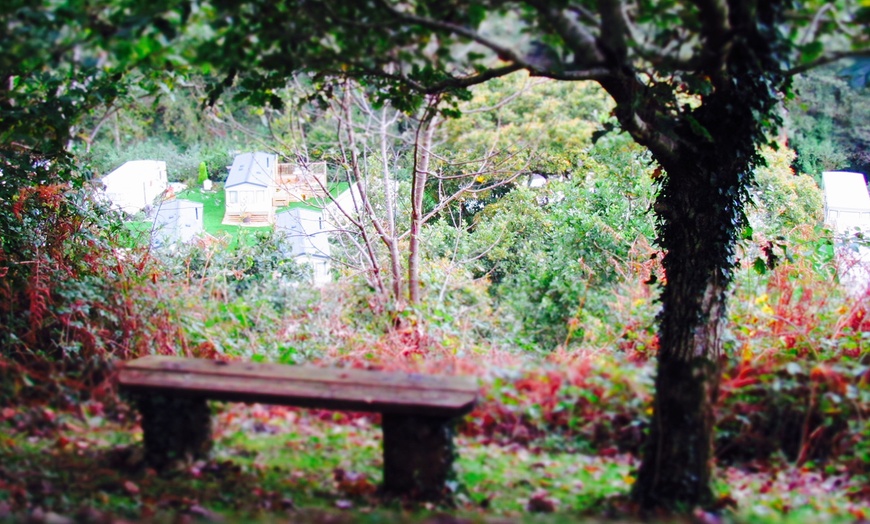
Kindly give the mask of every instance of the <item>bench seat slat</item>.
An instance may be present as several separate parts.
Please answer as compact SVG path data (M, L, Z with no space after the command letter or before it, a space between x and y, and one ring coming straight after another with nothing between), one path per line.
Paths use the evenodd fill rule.
M229 401L270 403L305 407L449 417L459 416L471 410L476 400L477 389L472 380L465 377L446 377L399 374L358 370L328 369L277 365L240 363L216 364L212 361L202 360L145 357L147 362L133 361L123 367L119 376L119 385L131 392L160 392ZM416 377L427 379L425 386L419 384Z
M350 383L388 385L394 387L425 388L466 392L477 391L476 381L470 377L429 375L423 374L335 368L331 369L308 366L295 366L280 364L244 362L228 362L200 359L154 355L136 359L125 364L124 370L160 370L166 372L180 372L224 376L255 377L287 380L321 382L335 381L345 384Z

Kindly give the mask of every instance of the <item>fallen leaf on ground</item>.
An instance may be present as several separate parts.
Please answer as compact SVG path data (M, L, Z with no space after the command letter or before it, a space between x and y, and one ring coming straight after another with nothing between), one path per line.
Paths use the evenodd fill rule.
M531 497L526 507L529 512L538 513L553 513L556 509L556 502L550 497L548 492L544 490L537 490Z

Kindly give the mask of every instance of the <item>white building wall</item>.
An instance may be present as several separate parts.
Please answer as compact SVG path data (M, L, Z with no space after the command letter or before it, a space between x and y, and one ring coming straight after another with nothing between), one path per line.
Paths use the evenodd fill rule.
M235 157L225 184L226 213L230 214L243 213L271 214L273 209L272 204L272 197L276 190L277 156L263 152L242 153Z
M296 208L279 213L276 218L276 232L284 236L290 247L292 257L301 265L308 265L311 271L312 285L321 285L331 281L330 246L329 241L331 230L322 212L318 210Z
M823 177L823 183L825 198L825 222L840 235L852 233L858 228L865 232L870 231L870 194L863 174L847 172L824 172Z
M329 258L325 257L307 254L302 254L295 257L295 261L302 266L308 266L311 272L311 279L310 283L315 286L319 286L331 282L332 280L330 269L331 267Z
M232 213L270 213L272 210L272 196L269 188L254 184L244 183L225 189L226 207L226 211Z
M107 175L101 180L105 187L105 193L113 206L129 214L134 214L153 204L156 198L160 196L168 187L168 180L165 162L152 160L128 161Z
M330 257L329 232L329 226L321 211L297 208L288 210L277 215L276 222L276 230L287 238L292 250L292 256L307 255L316 255L326 257Z
M855 235L859 232L866 234L870 232L870 194L863 174L847 172L825 172L822 177L825 196L825 223L833 229L837 237L837 257L840 281L854 294L861 295L870 287L870 249L866 245L866 241L860 241Z

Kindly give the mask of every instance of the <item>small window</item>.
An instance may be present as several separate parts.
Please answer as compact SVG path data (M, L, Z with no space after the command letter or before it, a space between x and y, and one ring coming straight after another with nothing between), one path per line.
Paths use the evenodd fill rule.
M236 204L238 201L238 192L236 191L230 191L228 194L228 202L232 204Z

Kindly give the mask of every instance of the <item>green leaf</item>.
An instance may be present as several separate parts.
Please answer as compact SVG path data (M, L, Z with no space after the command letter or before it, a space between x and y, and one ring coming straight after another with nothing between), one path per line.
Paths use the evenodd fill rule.
M704 138L707 142L712 143L715 141L709 131L696 119L691 115L686 113L685 117L690 126L692 132L696 135Z
M818 41L815 41L804 45L800 47L801 55L801 61L804 63L811 62L817 59L821 55L824 50L824 47L822 43Z
M767 264L762 258L758 257L753 261L753 268L756 273L760 275L763 275L767 273Z

